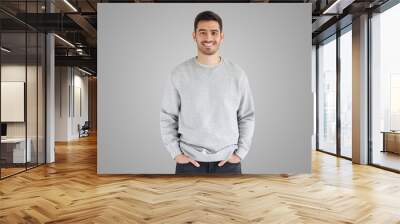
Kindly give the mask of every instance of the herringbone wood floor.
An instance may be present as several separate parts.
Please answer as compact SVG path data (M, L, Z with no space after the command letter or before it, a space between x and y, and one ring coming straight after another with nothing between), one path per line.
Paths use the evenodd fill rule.
M4 180L0 181L0 223L180 223L373 223L400 223L400 175L368 166L353 165L350 161L336 158L319 152L313 152L313 173L305 175L245 175L238 177L178 177L171 175L149 176L125 175L101 176L96 175L96 137L91 137L73 142L56 145L56 163L40 167Z

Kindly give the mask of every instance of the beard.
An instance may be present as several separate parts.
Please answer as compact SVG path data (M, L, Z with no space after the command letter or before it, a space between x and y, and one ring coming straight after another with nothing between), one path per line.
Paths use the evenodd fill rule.
M198 44L198 49L202 54L207 55L214 55L219 49L219 43L218 45L215 41L211 47L205 47L202 43Z

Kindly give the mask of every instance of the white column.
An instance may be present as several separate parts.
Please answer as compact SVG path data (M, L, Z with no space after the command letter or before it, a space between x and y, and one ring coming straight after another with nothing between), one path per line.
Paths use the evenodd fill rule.
M55 146L54 142L55 128L55 47L54 34L50 33L46 35L46 97L46 163L51 163L55 162ZM54 12L54 6L50 1L46 1L47 12Z
M353 20L352 29L352 64L353 62L352 71L353 76L352 81L352 92L353 96L352 105L352 159L354 163L361 164L368 164L368 38L368 15L361 15L361 16Z
M54 143L55 125L55 66L55 52L54 35L50 33L46 36L47 53L46 51L47 70L46 83L47 87L46 96L46 101L47 105L46 112L46 154L46 163L51 163L55 161L55 147Z

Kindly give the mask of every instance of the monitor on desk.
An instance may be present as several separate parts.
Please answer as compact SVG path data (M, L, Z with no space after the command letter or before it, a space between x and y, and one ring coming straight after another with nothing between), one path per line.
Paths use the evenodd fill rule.
M4 138L7 136L7 124L5 123L1 123L1 137Z

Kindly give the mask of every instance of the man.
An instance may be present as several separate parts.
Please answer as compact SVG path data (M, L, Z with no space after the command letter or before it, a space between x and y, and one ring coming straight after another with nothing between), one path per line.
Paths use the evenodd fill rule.
M160 122L161 136L166 149L176 162L176 174L205 174L210 173L241 174L241 162L249 152L254 131L255 123L255 111L253 99L247 76L242 68L219 55L219 48L224 38L222 19L212 11L204 11L197 15L194 22L193 38L197 45L197 56L189 59L174 68L165 86L160 115Z

